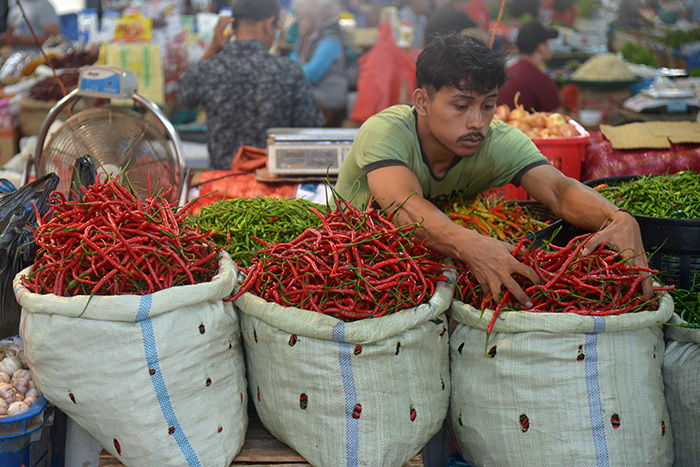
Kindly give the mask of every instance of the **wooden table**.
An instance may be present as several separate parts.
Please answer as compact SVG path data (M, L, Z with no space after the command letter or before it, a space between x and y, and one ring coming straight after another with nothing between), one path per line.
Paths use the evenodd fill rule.
M268 466L285 467L309 467L309 463L291 448L279 441L267 431L257 418L250 418L249 424L244 443L239 453L232 462L231 467L243 466L250 467L264 467ZM123 467L120 461L106 451L101 452L99 467ZM423 455L419 453L402 467L423 467Z

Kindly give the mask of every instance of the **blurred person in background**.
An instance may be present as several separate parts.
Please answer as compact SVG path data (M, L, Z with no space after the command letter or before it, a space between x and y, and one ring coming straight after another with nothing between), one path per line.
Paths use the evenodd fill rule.
M16 0L11 0L9 10L7 14L7 27L5 32L0 35L0 45L11 45L13 51L39 51L39 46L51 37L60 34L59 19L53 6L48 0L22 0L22 6L26 15L26 20ZM36 35L36 40L33 36L27 21L31 24L31 27Z
M540 14L541 0L513 0L506 4L506 10L511 19L509 22L513 27L518 28L523 24L540 19Z
M399 20L402 22L406 21L412 25L413 29L413 46L418 49L420 49L424 46L425 30L428 18L427 15L431 7L431 0L406 0L403 2L404 6L399 11Z
M552 56L549 40L558 37L558 30L547 28L541 21L533 21L522 26L519 31L516 44L520 53L519 60L507 69L511 77L500 90L497 101L498 105L507 104L511 109L515 107L514 103L515 95L519 92L519 102L527 111L558 112L563 112L562 100L558 86L552 78L542 71L542 67Z
M268 51L274 44L279 27L281 9L278 0L237 0L232 9L232 17L220 17L214 31L212 39L200 61L189 68L178 82L178 100L186 107L204 106L207 120L207 142L210 169L229 170L233 157L241 146L246 145L265 148L267 144L267 129L279 127L317 127L324 122L310 86L299 64L289 58L272 55ZM228 40L235 34L235 41Z
M552 4L551 25L557 24L573 28L575 27L575 23L577 16L577 7L574 0L554 0Z
M466 29L471 29L479 27L477 23L467 12L470 0L450 0L443 5L438 7L428 19L425 30L425 46L436 36L441 35L447 35L461 32Z
M290 57L301 64L304 74L312 86L313 92L326 120L324 126L335 127L340 126L345 118L347 105L348 81L346 70L343 35L339 22L341 6L338 0L293 0L292 9L299 23L299 34L295 47Z

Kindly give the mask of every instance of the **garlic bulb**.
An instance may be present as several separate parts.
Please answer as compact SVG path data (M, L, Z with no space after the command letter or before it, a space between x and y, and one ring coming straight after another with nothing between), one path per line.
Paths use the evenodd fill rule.
M19 369L13 373L12 378L24 378L28 380L33 378L30 370L26 369Z
M10 402L14 401L16 392L14 388L8 383L0 383L0 397L6 401Z
M14 374L15 371L22 368L21 361L15 356L6 356L0 363L0 372L4 372L10 375Z
M23 402L30 407L32 406L35 401L36 403L36 397L29 396L24 398Z
M4 399L0 398L0 410L6 410L9 405Z
M9 416L18 415L25 412L29 410L29 406L25 403L21 401L17 401L19 402L14 402L8 407L7 411L7 415Z
M9 356L17 356L18 352L21 350L23 350L22 346L21 346L17 344L12 344L12 345L8 347L5 351L6 355Z
M26 368L28 365L25 353L25 351L23 348L19 350L17 354L17 357L20 361L23 367Z
M31 388L23 395L25 395L25 399L31 397L38 398L41 394L41 392L36 388Z
M24 394L18 392L18 393L15 394L15 398L14 401L23 401L25 399Z
M0 372L0 382L4 382L9 383L11 379L11 376L8 374L4 372Z
M19 378L13 377L10 383L15 389L17 393L24 395L30 388L29 385L29 381L25 378Z

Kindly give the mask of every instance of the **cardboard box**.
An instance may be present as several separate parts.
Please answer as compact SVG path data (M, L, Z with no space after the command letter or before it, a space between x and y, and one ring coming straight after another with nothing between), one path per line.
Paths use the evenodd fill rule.
M0 167L3 166L18 153L18 129L15 127L10 127L8 128L0 128Z

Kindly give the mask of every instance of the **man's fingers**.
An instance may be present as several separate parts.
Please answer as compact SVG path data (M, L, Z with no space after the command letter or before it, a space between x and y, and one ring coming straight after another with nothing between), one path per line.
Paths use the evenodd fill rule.
M517 301L523 306L528 309L533 307L533 303L530 299L516 282L516 281L511 278L503 283Z
M601 231L591 236L581 251L581 255L587 255L591 252L596 250L599 246L608 242L608 237L606 233Z

